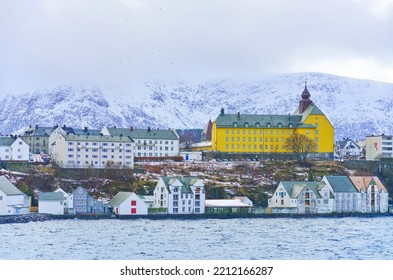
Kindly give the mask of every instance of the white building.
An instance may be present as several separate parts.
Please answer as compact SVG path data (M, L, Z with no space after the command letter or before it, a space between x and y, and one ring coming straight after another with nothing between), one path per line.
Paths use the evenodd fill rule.
M19 137L7 136L4 136L0 137L0 161L29 161L29 146L23 139Z
M59 192L42 192L39 194L38 207L38 212L41 213L57 215L63 215L64 213L64 198L63 193Z
M349 178L358 191L360 200L359 211L363 213L388 213L388 193L386 189L378 177L374 176L349 176Z
M154 208L166 208L168 214L201 214L205 212L205 193L203 180L196 177L161 177L158 182L154 191Z
M383 135L375 135L367 136L365 142L365 146L366 160L374 160L382 158L392 158L393 156L393 136L391 135L387 135L381 134Z
M31 126L24 131L20 136L29 146L30 148L30 152L34 154L39 154L41 153L48 154L50 149L49 150L50 145L49 140L50 135L56 127L41 127L37 125L33 127Z
M126 128L112 128L104 127L101 131L103 135L114 136L118 136L129 137L134 140L135 144L135 150L134 154L136 162L137 161L159 159L164 159L170 157L179 157L179 137L175 130L171 130L151 129L150 127L146 129Z
M52 159L54 161L61 167L66 168L106 168L121 167L134 168L134 144L131 138L127 136L113 136L91 135L66 135L60 134L55 142L54 155Z
M57 188L54 192L59 192L63 194L64 202L63 204L64 208L64 213L67 214L72 212L73 206L73 198L72 194L70 194L66 192L61 188Z
M180 156L182 157L185 162L202 161L202 152L200 151L182 151L184 152L180 152Z
M268 201L268 207L272 209L272 213L291 213L302 214L325 213L332 213L334 210L334 200L332 191L329 186L322 182L304 182L282 181L277 188L272 196Z
M246 213L250 212L253 206L253 202L247 197L235 197L231 199L206 199L205 202L205 212L208 213Z
M148 205L144 202L142 198L137 195L133 192L118 192L108 203L108 207L113 208L112 213L118 215L148 215Z
M333 192L334 196L335 207L334 208L334 212L341 213L356 212L360 212L360 194L351 181L348 176L324 176L322 180L324 182L330 187Z
M31 204L31 197L26 195L18 189L4 176L0 176L0 215L10 215L25 214L29 213Z
M340 159L345 159L358 158L362 156L363 154L363 148L361 147L356 143L352 140L348 138L344 138L343 140L339 141L336 142L335 147L335 155Z

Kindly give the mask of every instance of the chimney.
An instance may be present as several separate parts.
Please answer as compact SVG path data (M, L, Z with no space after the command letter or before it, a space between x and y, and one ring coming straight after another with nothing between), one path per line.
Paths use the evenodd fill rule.
M237 119L240 120L240 112L238 112L237 115Z
M130 130L132 133L134 129L131 125Z
M152 131L151 130L151 127L148 127L148 132Z
M88 130L88 128L86 127L84 127L84 132L87 132Z

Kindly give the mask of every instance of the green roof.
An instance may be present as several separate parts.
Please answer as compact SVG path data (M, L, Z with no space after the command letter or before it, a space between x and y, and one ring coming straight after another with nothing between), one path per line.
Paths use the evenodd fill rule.
M117 206L124 202L131 194L132 196L132 192L119 192L108 202L108 206L113 206L111 207Z
M66 141L75 141L94 142L130 142L134 141L129 137L127 136L122 137L118 136L109 136L103 135L105 136L99 135L62 135L64 136Z
M302 192L305 187L309 187L316 195L319 199L321 196L319 192L322 188L324 184L325 183L319 182L309 182L289 181L283 181L281 182L280 182L284 187L287 192L291 198L297 198L301 192Z
M356 188L351 181L347 176L326 176L327 179L334 191L335 192L358 192Z
M174 130L148 129L138 129L132 128L134 129L122 128L107 128L111 136L121 136L119 135L131 137L133 139L160 139L177 140L179 139L177 134Z
M182 193L192 193L191 186L195 184L197 180L201 179L197 177L180 177L174 176L176 177L171 177L163 176L162 179L167 187L168 191L170 192L169 186L173 184L176 180L178 180L182 183L181 190Z
M256 128L281 127L290 127L291 124L295 128L301 120L302 116L300 115L273 115L239 114L220 114L215 121L217 127L251 127Z
M7 195L21 195L25 194L18 189L4 176L0 176L0 189Z
M15 138L8 136L4 136L6 137L0 137L0 146L10 146L15 140Z
M42 201L62 201L64 200L64 196L63 193L59 192L41 192L39 195L39 200Z

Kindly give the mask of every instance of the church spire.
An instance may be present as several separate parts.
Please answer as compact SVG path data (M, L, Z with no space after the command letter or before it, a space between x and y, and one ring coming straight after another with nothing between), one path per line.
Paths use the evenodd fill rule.
M302 98L299 102L299 113L302 114L307 108L307 107L313 103L311 99L310 101L310 96L311 96L307 88L307 82L305 82L305 87L301 95L301 99Z

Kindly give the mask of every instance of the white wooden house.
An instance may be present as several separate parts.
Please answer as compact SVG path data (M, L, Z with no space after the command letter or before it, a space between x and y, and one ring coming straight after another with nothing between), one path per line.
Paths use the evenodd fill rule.
M0 215L10 215L25 214L29 213L31 204L31 197L26 195L17 188L4 176L0 176Z
M64 213L64 197L63 193L59 192L42 192L39 194L38 207L38 212L41 213L57 215L63 215Z
M133 192L118 192L108 203L108 207L112 208L112 213L118 215L148 215L148 205L144 202L142 198Z
M7 136L4 136L0 137L0 161L29 161L29 146L23 139L19 137Z
M205 213L205 192L203 180L196 177L165 177L160 178L154 191L154 208L165 208L169 214L200 214Z

